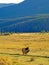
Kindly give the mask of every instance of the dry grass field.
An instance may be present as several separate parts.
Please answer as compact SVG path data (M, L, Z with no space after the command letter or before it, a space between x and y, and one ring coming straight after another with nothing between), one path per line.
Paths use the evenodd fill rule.
M0 65L28 65L26 64L31 65L49 65L49 33L12 33L14 34L4 35L0 35ZM30 48L30 52L26 55L23 55L22 52L22 48L26 48L24 47L29 47Z

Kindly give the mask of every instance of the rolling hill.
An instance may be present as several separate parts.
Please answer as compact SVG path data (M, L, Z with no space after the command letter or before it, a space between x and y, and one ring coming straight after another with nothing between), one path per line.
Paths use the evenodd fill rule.
M35 0L25 0L24 2L21 3L16 5L16 4L12 4L12 5L8 6L4 4L5 5L5 7L0 8L0 32L41 32L41 31L46 31L46 32L49 31L49 16L48 15L49 14L49 1L48 0L42 0L40 1L40 0L37 0L35 1ZM38 17L38 14L41 15L41 17L40 16ZM44 15L45 13L46 15ZM45 16L47 16L46 18ZM27 16L28 18L26 18ZM37 14L37 17L36 17ZM35 19L35 20L32 20ZM1 5L1 4L0 4ZM3 4L2 5L3 5ZM43 15L44 15L44 16ZM28 17L29 16L29 17ZM35 16L35 17L34 16ZM18 19L17 19L18 18ZM19 18L20 18L20 19ZM36 19L37 18L37 19Z
M48 32L49 30L49 15L39 15L35 16L29 16L17 18L12 18L14 19L10 18L12 19L0 19L0 32L42 32L43 31Z
M13 18L27 16L32 16L38 14L48 14L49 12L49 0L35 0L37 1L33 0L25 0L25 1L19 4L14 4L10 6L5 5L8 7L6 7L0 8L0 18ZM10 5L10 4L9 3L9 5Z

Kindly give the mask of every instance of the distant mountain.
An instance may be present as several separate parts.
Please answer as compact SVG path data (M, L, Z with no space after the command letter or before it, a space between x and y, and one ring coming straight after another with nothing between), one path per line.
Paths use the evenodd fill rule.
M43 15L42 16L37 16L37 17L36 16L33 17L33 16L30 16L30 17L22 17L22 18L21 17L17 19L16 17L15 19L4 19L2 20L2 19L0 19L0 32L43 32L44 31L44 32L49 32L49 15L45 15L43 16ZM45 17L46 16L46 17Z
M33 0L25 0L25 1L19 4L13 4L13 5L2 8L0 8L0 18L13 18L25 16L32 16L36 14L48 14L49 12L49 0L35 0L37 1Z
M13 5L7 6L7 7L0 8L0 32L41 32L41 31L46 31L46 32L49 31L49 17L48 14L49 14L49 0L36 0L36 1L35 0L25 0L24 2L21 3L16 5L16 4L12 4ZM37 18L37 20L36 20L36 17L33 16L36 16L37 14L47 14L46 16L47 16L46 18L45 17L44 18L41 16L42 18L40 18L40 16ZM31 18L23 18L23 17L26 17L26 16L31 16ZM19 18L20 17L20 19L17 20L17 18ZM4 19L8 19L8 20L4 20ZM35 19L35 20L32 20L32 19ZM5 4L4 6L6 6ZM11 18L10 20L9 18ZM39 17L40 19L38 19ZM14 17L14 20L13 20ZM21 17L22 17L22 18ZM47 18L48 17L48 18ZM16 18L16 19L15 18ZM3 20L2 19L3 19Z

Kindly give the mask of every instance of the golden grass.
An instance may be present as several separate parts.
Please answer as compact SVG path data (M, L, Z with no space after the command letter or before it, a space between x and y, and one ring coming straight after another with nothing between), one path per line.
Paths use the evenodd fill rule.
M49 58L37 57L36 56L49 56L49 33L20 33L18 34L14 33L16 34L12 34L5 36L0 36L0 65L28 65L26 64L31 65L38 65L42 64L45 65L49 65ZM25 56L22 55L22 51L20 50L24 47L29 47L30 48L30 52L29 52L27 57L27 55ZM30 61L32 57L33 57L34 60L32 61ZM11 54L19 54L17 55L9 55ZM34 55L32 56L28 56L30 55ZM7 53L7 54L6 55L6 53ZM34 56L35 55L35 58Z
M0 54L0 65L41 65L39 64L45 65L49 65L49 59L45 58L35 57L25 56L21 56L15 57L7 55L6 57L6 55L4 56L5 55L1 56ZM35 59L31 61L31 58Z

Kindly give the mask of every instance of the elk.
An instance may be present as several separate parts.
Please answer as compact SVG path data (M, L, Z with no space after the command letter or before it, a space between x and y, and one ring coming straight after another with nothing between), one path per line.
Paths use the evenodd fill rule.
M24 56L25 55L30 51L29 47L25 47L27 48L22 48L22 52Z

